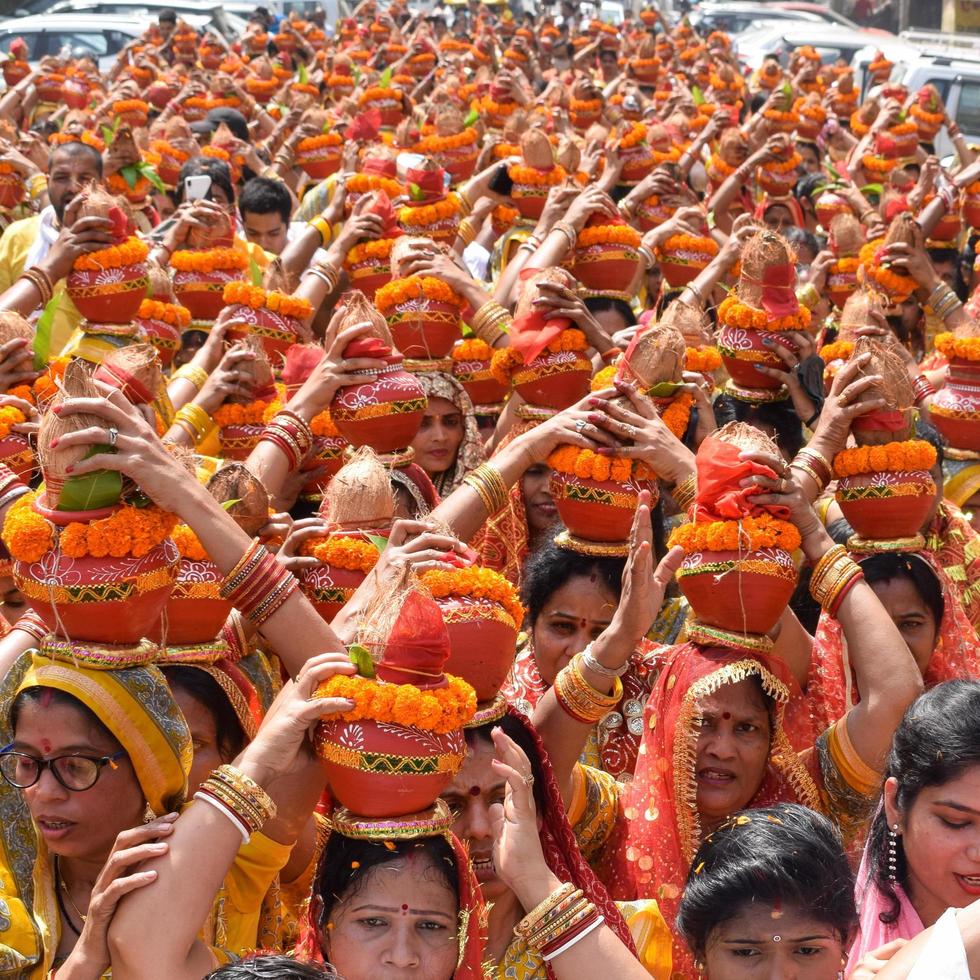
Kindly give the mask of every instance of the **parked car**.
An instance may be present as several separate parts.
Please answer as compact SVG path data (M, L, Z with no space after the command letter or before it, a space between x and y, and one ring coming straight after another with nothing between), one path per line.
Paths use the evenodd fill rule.
M103 15L61 13L12 18L0 21L0 52L8 53L11 42L21 36L27 44L29 61L35 63L48 54L57 56L66 48L76 57L88 56L97 60L101 71L108 71L114 63L118 52L130 42L141 36L153 20L150 16L111 17Z
M703 35L714 30L721 30L733 36L741 33L759 22L770 22L778 21L823 23L823 19L817 13L781 10L777 5L758 2L723 2L719 3L702 3L689 14L689 22Z

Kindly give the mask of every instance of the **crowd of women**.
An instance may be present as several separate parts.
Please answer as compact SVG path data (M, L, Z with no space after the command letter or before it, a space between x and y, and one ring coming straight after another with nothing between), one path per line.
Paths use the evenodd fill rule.
M0 69L0 501L3 597L0 655L0 974L26 978L582 978L933 978L980 976L980 387L980 164L932 87L909 92L882 54L860 75L804 46L744 77L728 36L666 23L653 8L612 27L564 3L555 17L469 3L448 19L366 0L337 25L258 12L232 47L166 13L104 73L86 56L29 62L17 41ZM943 132L956 152L941 164L933 146Z

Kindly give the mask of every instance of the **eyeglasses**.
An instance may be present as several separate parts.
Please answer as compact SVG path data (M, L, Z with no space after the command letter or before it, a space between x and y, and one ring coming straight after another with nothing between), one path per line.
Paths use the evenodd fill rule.
M122 750L110 756L94 757L76 754L69 754L48 759L39 759L26 753L11 750L11 745L0 750L0 774L7 783L19 789L26 789L36 784L45 769L50 769L54 777L65 789L75 792L90 789L98 780L102 769L107 765L118 769L116 762L127 754Z

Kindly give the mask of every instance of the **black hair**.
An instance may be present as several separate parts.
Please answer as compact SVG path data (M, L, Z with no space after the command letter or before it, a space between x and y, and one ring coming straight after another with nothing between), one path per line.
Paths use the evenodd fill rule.
M925 421L920 416L915 423L915 438L928 442L936 450L937 458L937 466L943 467L945 460L945 450L946 444L944 439L940 432L930 423Z
M934 264L939 263L952 262L954 269L954 281L953 288L961 300L965 300L967 296L967 289L963 275L964 269L971 269L973 264L967 265L963 262L963 257L954 244L949 247L926 248L927 255Z
M797 251L804 248L812 252L815 257L820 252L820 245L815 235L804 228L795 226L785 230L783 236L796 252Z
M207 975L203 980L314 980L325 977L337 977L332 969L312 963L304 963L291 957L275 954L251 956L239 962L225 965Z
M480 741L493 745L491 734L493 729L498 727L519 746L529 760L534 778L532 790L534 795L537 812L542 815L548 804L544 794L544 774L538 748L528 729L530 722L523 723L508 712L500 720L476 727L463 729L468 749L473 749Z
M938 629L944 615L945 605L942 587L936 575L926 561L918 556L892 552L883 552L866 557L860 561L867 583L872 586L878 582L888 582L898 579L905 579L911 583L932 614Z
M187 178L191 176L206 175L211 177L212 184L221 187L230 202L235 202L235 193L231 178L231 170L225 161L203 155L192 158L183 164L180 170L174 194L175 201L178 205L184 202L185 186Z
M586 307L591 313L614 312L622 317L626 326L634 326L637 322L636 316L629 303L621 299L603 296L587 297L584 302Z
M20 712L26 706L31 704L46 707L50 705L69 707L80 713L92 731L112 745L122 748L117 738L94 712L85 704L74 696L56 688L40 686L32 686L24 689L15 696L11 704L9 715L9 728L11 733L15 732Z
M209 110L204 121L209 124L212 132L217 130L221 124L225 124L236 138L248 143L250 139L247 120L241 112L230 107L224 106Z
M177 20L177 15L174 9L166 8L159 12L158 17L158 23L171 23L176 24Z
M243 219L246 213L261 214L279 213L284 223L289 224L292 211L292 199L286 185L278 180L262 177L255 177L245 184L239 197L238 206Z
M410 854L426 855L431 861L435 872L452 891L458 902L459 890L455 854L446 839L440 836L423 838L415 840L381 841L355 839L336 832L330 835L321 857L313 892L320 901L318 925L322 933L336 906L347 897L355 893L372 870L395 861Z
M919 696L909 707L895 732L883 774L883 782L893 777L897 782L896 806L906 815L923 789L943 785L958 778L971 767L980 765L980 682L973 680L951 680L939 684ZM889 868L889 829L883 805L874 817L868 839L869 876L890 904L890 908L880 914L881 922L888 924L897 921L901 906L889 876L893 873L896 881L906 890L908 886L908 869L901 835L896 842L894 873Z
M804 443L802 424L793 407L792 401L788 399L781 401L758 404L754 404L734 398L727 394L722 394L715 400L714 407L715 416L719 427L731 421L738 421L762 427L772 428L775 433L775 439L780 449L793 458Z
M103 177L103 159L99 151L90 145L79 141L74 141L61 144L52 150L49 156L49 164L48 168L50 172L54 157L59 154L71 157L82 156L88 156L95 165L99 177Z
M808 173L801 176L795 187L795 195L798 200L805 198L812 198L822 190L826 185L826 176L822 173Z
M210 713L215 723L218 751L223 761L230 763L245 747L247 740L238 717L228 697L214 678L205 671L188 665L174 665L161 668L170 688L183 691Z
M854 898L854 879L838 832L824 816L797 804L784 803L771 808L748 810L731 819L705 839L695 855L678 912L677 927L698 959L703 958L711 932L737 915L747 906L792 907L828 925L845 944L858 918Z

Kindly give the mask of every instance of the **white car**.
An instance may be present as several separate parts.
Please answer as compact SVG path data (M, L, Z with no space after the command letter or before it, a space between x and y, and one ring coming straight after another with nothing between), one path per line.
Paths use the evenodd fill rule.
M828 8L819 11L809 9L810 5L805 5L807 9L788 9L776 4L756 2L741 2L734 0L734 2L701 2L689 15L690 23L703 35L713 30L722 30L734 36L744 31L757 23L766 22L773 26L784 21L791 22L809 22L819 24L837 23L852 29L858 26Z

